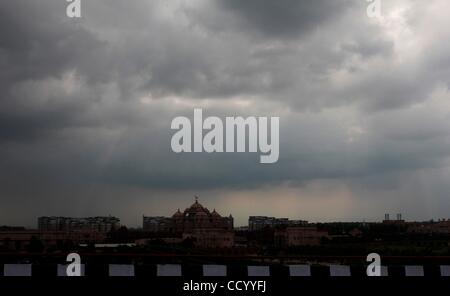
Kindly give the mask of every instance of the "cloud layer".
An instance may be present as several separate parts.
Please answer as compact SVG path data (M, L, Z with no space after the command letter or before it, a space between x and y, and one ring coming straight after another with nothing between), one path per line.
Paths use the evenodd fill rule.
M0 3L0 175L0 224L23 224L33 226L37 215L117 215L127 224L138 225L141 214L170 214L179 207L189 206L192 194L199 194L205 205L237 216L238 224L244 224L248 214L263 214L315 220L378 219L385 212L402 212L409 219L437 218L449 215L450 95L448 90L450 81L450 22L446 12L450 7L446 0L418 1L383 1L382 18L371 19L366 16L366 1L237 1L231 0L161 1L82 1L82 19L70 19L65 16L65 2L53 0L35 1L17 0ZM170 148L170 121L177 115L192 117L194 107L202 107L206 116L280 116L280 160L274 165L260 165L259 154L174 154Z

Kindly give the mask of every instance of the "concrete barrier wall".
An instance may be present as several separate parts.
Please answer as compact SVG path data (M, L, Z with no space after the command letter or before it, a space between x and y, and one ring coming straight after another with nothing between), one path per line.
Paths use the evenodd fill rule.
M4 267L4 276L32 276L32 265L30 264L5 264Z
M277 265L269 266L253 265L231 266L215 264L194 265L190 265L185 268L180 264L162 264L152 265L150 264L141 269L140 275L147 276L194 276L217 277L235 276L264 277L277 276L281 275L295 277L321 277L325 276L336 277L366 276L364 268L359 267L355 269L347 265L330 265L328 266L300 264L292 265ZM405 266L381 266L381 275L386 277L393 276L416 277L437 276L450 277L450 265L433 266L425 268L419 265L409 265ZM3 276L67 276L66 272L67 264L55 264L54 267L46 265L44 270L50 270L50 272L42 273L42 269L40 265L24 264L3 264ZM137 276L136 271L136 266L129 264L107 264L89 269L89 265L81 264L80 268L81 276L95 276L132 277ZM53 267L54 272L51 271Z
M182 270L181 265L173 264L158 264L157 267L157 276L182 276Z

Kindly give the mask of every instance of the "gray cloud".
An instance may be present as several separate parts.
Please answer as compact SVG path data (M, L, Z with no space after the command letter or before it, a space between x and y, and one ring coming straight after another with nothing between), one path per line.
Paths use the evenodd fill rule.
M436 204L442 204L447 187L450 134L448 122L450 118L448 45L443 42L450 34L447 18L441 12L445 1L435 0L428 6L418 1L393 1L385 6L382 20L370 20L365 14L366 1L192 1L188 3L181 1L99 1L83 3L83 19L75 20L65 18L65 1L3 1L0 5L0 164L3 169L0 174L1 223L33 223L33 218L16 219L13 214L26 204L25 216L51 214L84 215L95 211L124 215L123 220L135 223L136 209L156 213L160 210L167 214L195 192L205 194L211 204L217 203L230 212L235 206L233 195L248 201L270 189L285 206L304 201L314 210L309 219L354 217L343 210L337 214L319 209L338 188L343 203L354 209L369 202L380 212L411 199L409 210L420 218L421 197L425 195L432 210L427 214L445 214ZM194 106L203 107L207 115L281 116L280 162L269 166L259 165L258 154L175 154L170 151L170 120L179 114L191 117ZM422 191L408 186L418 180L422 182ZM267 210L271 208L269 197L260 197ZM298 200L281 196L297 194ZM122 203L130 204L129 210L123 209ZM241 222L246 212L239 210ZM298 208L299 214L309 215Z
M305 0L298 1L292 0L271 1L267 0L260 1L256 0L245 1L233 0L229 1L225 0L221 0L218 5L237 14L242 22L238 24L242 27L248 27L270 37L280 38L287 37L297 37L309 31L317 28L325 22L330 21L339 16L347 8L356 1L349 1L345 2L320 0L312 2Z

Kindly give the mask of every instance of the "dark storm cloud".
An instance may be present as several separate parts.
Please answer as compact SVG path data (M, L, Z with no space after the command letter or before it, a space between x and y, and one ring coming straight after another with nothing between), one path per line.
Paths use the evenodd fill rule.
M22 223L11 215L24 205L31 209L23 215L68 214L89 215L95 210L122 213L129 218L141 207L172 209L182 196L202 192L226 196L241 192L265 193L267 187L280 189L279 198L283 197L284 183L301 191L318 182L321 190L334 195L327 182L356 195L352 201L374 202L379 198L386 202L398 195L398 200L404 202L410 198L414 206L421 203L417 188L408 191L406 185L422 177L424 183L434 185L424 194L440 203L448 187L442 185L447 175L450 141L448 91L450 68L447 39L446 18L431 4L426 6L419 1L402 1L385 3L386 20L378 21L366 18L366 1L132 1L83 1L83 18L79 20L65 18L65 1L29 1L19 0L0 3L0 173L0 215L6 221ZM260 165L257 154L175 154L170 149L170 120L182 114L191 118L194 106L204 108L206 115L224 116L280 116L280 160L271 166ZM404 7L408 11L399 17L388 14ZM130 206L124 211L123 202ZM218 202L221 198L209 197Z
M33 2L20 0L18 1L2 1L0 15L0 32L2 37L0 43L3 66L2 78L9 82L30 79L38 79L49 76L59 76L67 69L87 66L89 58L93 56L96 52L104 50L102 43L91 34L82 28L63 20L61 13L65 11L64 3L60 1L49 1ZM96 68L92 67L87 70L94 70ZM93 74L90 78L96 77Z
M259 0L242 1L236 0L219 0L221 7L230 10L239 15L241 23L241 27L249 26L250 28L270 37L282 38L289 37L297 37L307 32L316 28L327 21L331 21L340 15L344 9L348 8L352 1L342 2L344 1L336 1L318 0L314 1L302 0L279 0L281 1Z

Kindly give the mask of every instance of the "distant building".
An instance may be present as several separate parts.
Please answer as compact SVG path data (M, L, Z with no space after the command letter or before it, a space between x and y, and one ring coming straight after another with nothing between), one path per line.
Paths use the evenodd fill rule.
M302 220L290 220L287 218L281 218L262 216L250 216L249 219L248 231L257 231L262 229L266 227L289 226L294 226L305 225L309 222Z
M203 207L197 200L189 207L182 212L178 209L176 213L172 217L172 227L171 231L175 232L179 232L188 233L198 229L221 229L231 231L233 230L234 218L230 215L227 217L223 217L214 209L211 213L207 208Z
M247 226L238 226L240 227L235 227L235 231L247 232L249 229L249 227Z
M165 232L169 231L172 222L170 218L158 216L150 217L152 216L143 216L143 228L145 231L154 232Z
M275 244L281 247L309 246L315 246L319 245L323 237L328 237L328 233L326 231L322 231L318 230L316 226L289 226L276 229L274 235Z
M69 217L54 217L56 216L49 217L46 216L38 218L38 231L74 231L93 232L106 233L119 228L120 226L120 219L112 216L102 217L73 218Z
M404 224L405 222L406 221L402 219L402 215L401 213L397 213L396 216L396 220L391 220L388 213L385 214L385 219L383 221L384 224Z
M199 229L214 229L233 230L234 219L231 215L227 217L223 217L214 209L212 212L202 206L197 200L188 208L186 208L182 213L179 208L170 218L158 216L155 217L143 216L143 229L148 231L155 232L185 233L189 233Z
M194 244L196 247L207 248L229 248L233 247L234 243L234 232L229 230L221 229L210 229L206 228L204 229L198 228L200 229L195 229L189 233L183 233L183 239L190 238L194 239Z
M105 233L94 231L51 231L29 230L11 230L7 231L0 231L0 246L9 249L21 250L29 244L32 239L36 239L42 242L43 246L55 246L59 243L70 242L77 244L82 243L98 243L103 242L107 238Z
M190 207L181 212L179 208L171 217L153 217L143 216L143 229L150 232L161 233L169 233L175 236L181 236L186 239L192 238L196 246L209 248L220 247L229 247L233 246L234 230L234 220L232 216L222 217L215 209L211 211L201 205L196 198L195 202Z
M450 235L450 219L443 219L438 221L422 222L414 222L408 223L408 225L407 232L411 233L422 234L431 234Z

